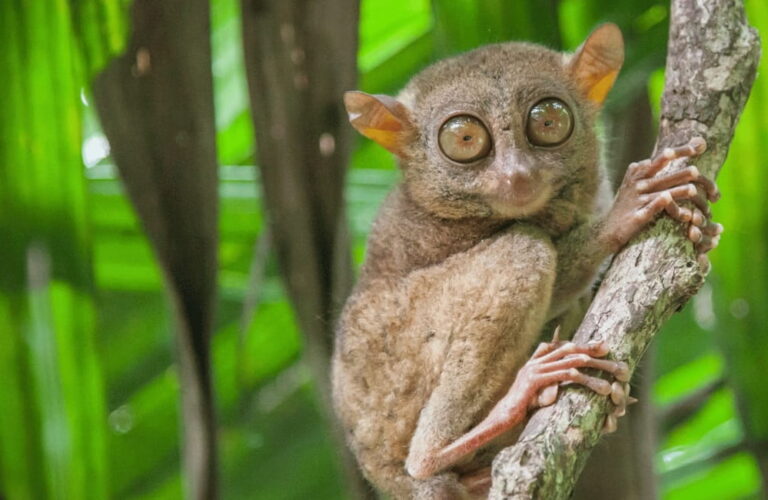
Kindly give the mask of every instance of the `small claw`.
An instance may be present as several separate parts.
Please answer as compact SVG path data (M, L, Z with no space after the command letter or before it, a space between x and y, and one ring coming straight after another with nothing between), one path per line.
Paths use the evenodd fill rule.
M630 396L627 399L627 406L629 406L638 403L639 401L637 398Z
M607 434L614 433L617 429L617 418L614 414L610 414L606 417L602 431L603 434Z
M553 337L551 342L554 343L558 343L560 340L561 326L562 325L558 324L554 331Z

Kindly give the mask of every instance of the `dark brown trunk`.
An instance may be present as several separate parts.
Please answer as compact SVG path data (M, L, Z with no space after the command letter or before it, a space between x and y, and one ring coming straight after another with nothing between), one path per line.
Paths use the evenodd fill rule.
M359 5L357 0L242 0L242 10L245 62L257 141L258 161L272 240L287 290L305 339L305 357L314 373L319 399L340 452L348 484L353 495L363 497L372 494L346 449L340 429L333 422L330 398L329 368L335 317L352 284L352 270L343 201L344 180L352 139L342 102L343 91L354 89L357 75L356 61Z
M95 79L94 92L97 109L114 158L129 196L145 228L160 263L175 313L184 427L184 464L189 498L216 499L216 441L209 347L214 305L217 258L217 173L211 65L209 4L207 0L136 0L132 8L132 33L126 52L111 62Z

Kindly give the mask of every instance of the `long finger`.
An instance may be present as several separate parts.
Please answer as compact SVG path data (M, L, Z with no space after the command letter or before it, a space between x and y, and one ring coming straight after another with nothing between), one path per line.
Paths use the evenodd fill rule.
M683 207L679 205L675 202L671 200L664 208L667 214L674 219L680 222L684 223L688 223L692 221L693 217L693 213L690 209Z
M570 382L585 386L597 393L606 396L610 394L612 390L611 383L598 377L594 377L581 373L578 369L572 368L539 375L536 380L537 386L542 387L548 386L560 382Z
M626 363L609 360L593 358L585 354L575 354L564 357L565 358L541 365L540 372L545 373L562 370L570 368L595 368L610 373L618 380L624 382L629 381L629 369Z
M696 166L690 166L661 176L642 179L637 182L637 188L640 193L650 193L657 192L687 183L695 183L703 194L703 198L712 202L718 201L720 195L719 190L714 182L701 174Z
M651 161L647 171L649 175L654 175L671 161L681 158L695 156L703 153L706 149L706 143L703 138L695 137L690 140L688 144L674 148L665 148L655 157Z
M585 354L592 357L600 357L605 356L608 352L608 346L603 342L583 344L576 344L572 342L567 342L551 352L536 359L537 363L542 364L549 363L563 358L566 356L574 354Z

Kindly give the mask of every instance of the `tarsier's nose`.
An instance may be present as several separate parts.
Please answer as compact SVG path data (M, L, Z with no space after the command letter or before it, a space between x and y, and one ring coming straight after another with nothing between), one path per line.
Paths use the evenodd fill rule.
M518 205L524 205L531 201L535 197L536 189L536 182L531 172L527 170L517 170L507 177L506 182L510 191L510 201Z
M503 198L509 203L521 207L525 206L538 199L543 189L543 185L541 176L531 169L518 167L511 170L503 174L501 189Z

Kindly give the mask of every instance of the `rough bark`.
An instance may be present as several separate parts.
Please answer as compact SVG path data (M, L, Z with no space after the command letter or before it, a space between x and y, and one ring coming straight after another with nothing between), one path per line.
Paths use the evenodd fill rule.
M573 495L574 500L651 500L657 498L657 484L654 466L654 455L657 435L651 394L654 368L654 349L649 349L636 371L640 372L632 383L632 394L640 400L623 420L616 433L598 444L577 483ZM616 189L619 185L629 163L639 158L647 157L653 149L654 134L653 119L647 89L641 86L624 105L615 105L606 110L608 127L611 132L611 140L614 145L608 167ZM602 481L607 476L615 479L609 482Z
M705 175L715 177L725 158L735 126L753 83L759 56L759 40L756 32L746 23L742 0L673 0L665 88L662 100L662 115L656 150L686 143L692 136L703 136L708 144L708 151L694 162ZM639 236L615 258L592 305L574 338L578 341L606 340L615 359L624 360L634 369L653 336L668 317L681 308L703 283L705 273L698 265L691 244L685 238L679 224L664 217ZM517 444L503 451L494 462L491 498L567 498L591 450L597 442L609 405L607 399L577 388L566 390L555 405L541 410L532 416ZM675 161L671 168L681 168L687 161Z
M216 443L213 392L210 370L210 337L213 317L217 262L217 172L211 64L209 2L205 0L136 0L132 8L132 32L127 51L109 64L94 82L94 95L102 126L111 146L111 151L127 191L148 235L162 268L165 283L174 306L184 430L183 453L188 498L216 499Z
M283 278L305 340L304 356L312 369L320 403L336 440L335 447L342 456L348 485L356 498L370 496L372 492L360 475L344 443L340 429L334 427L330 401L329 370L335 315L352 285L352 268L343 207L343 187L352 138L341 99L343 92L355 88L359 0L242 0L244 49L252 112L256 132L258 163L273 244Z

